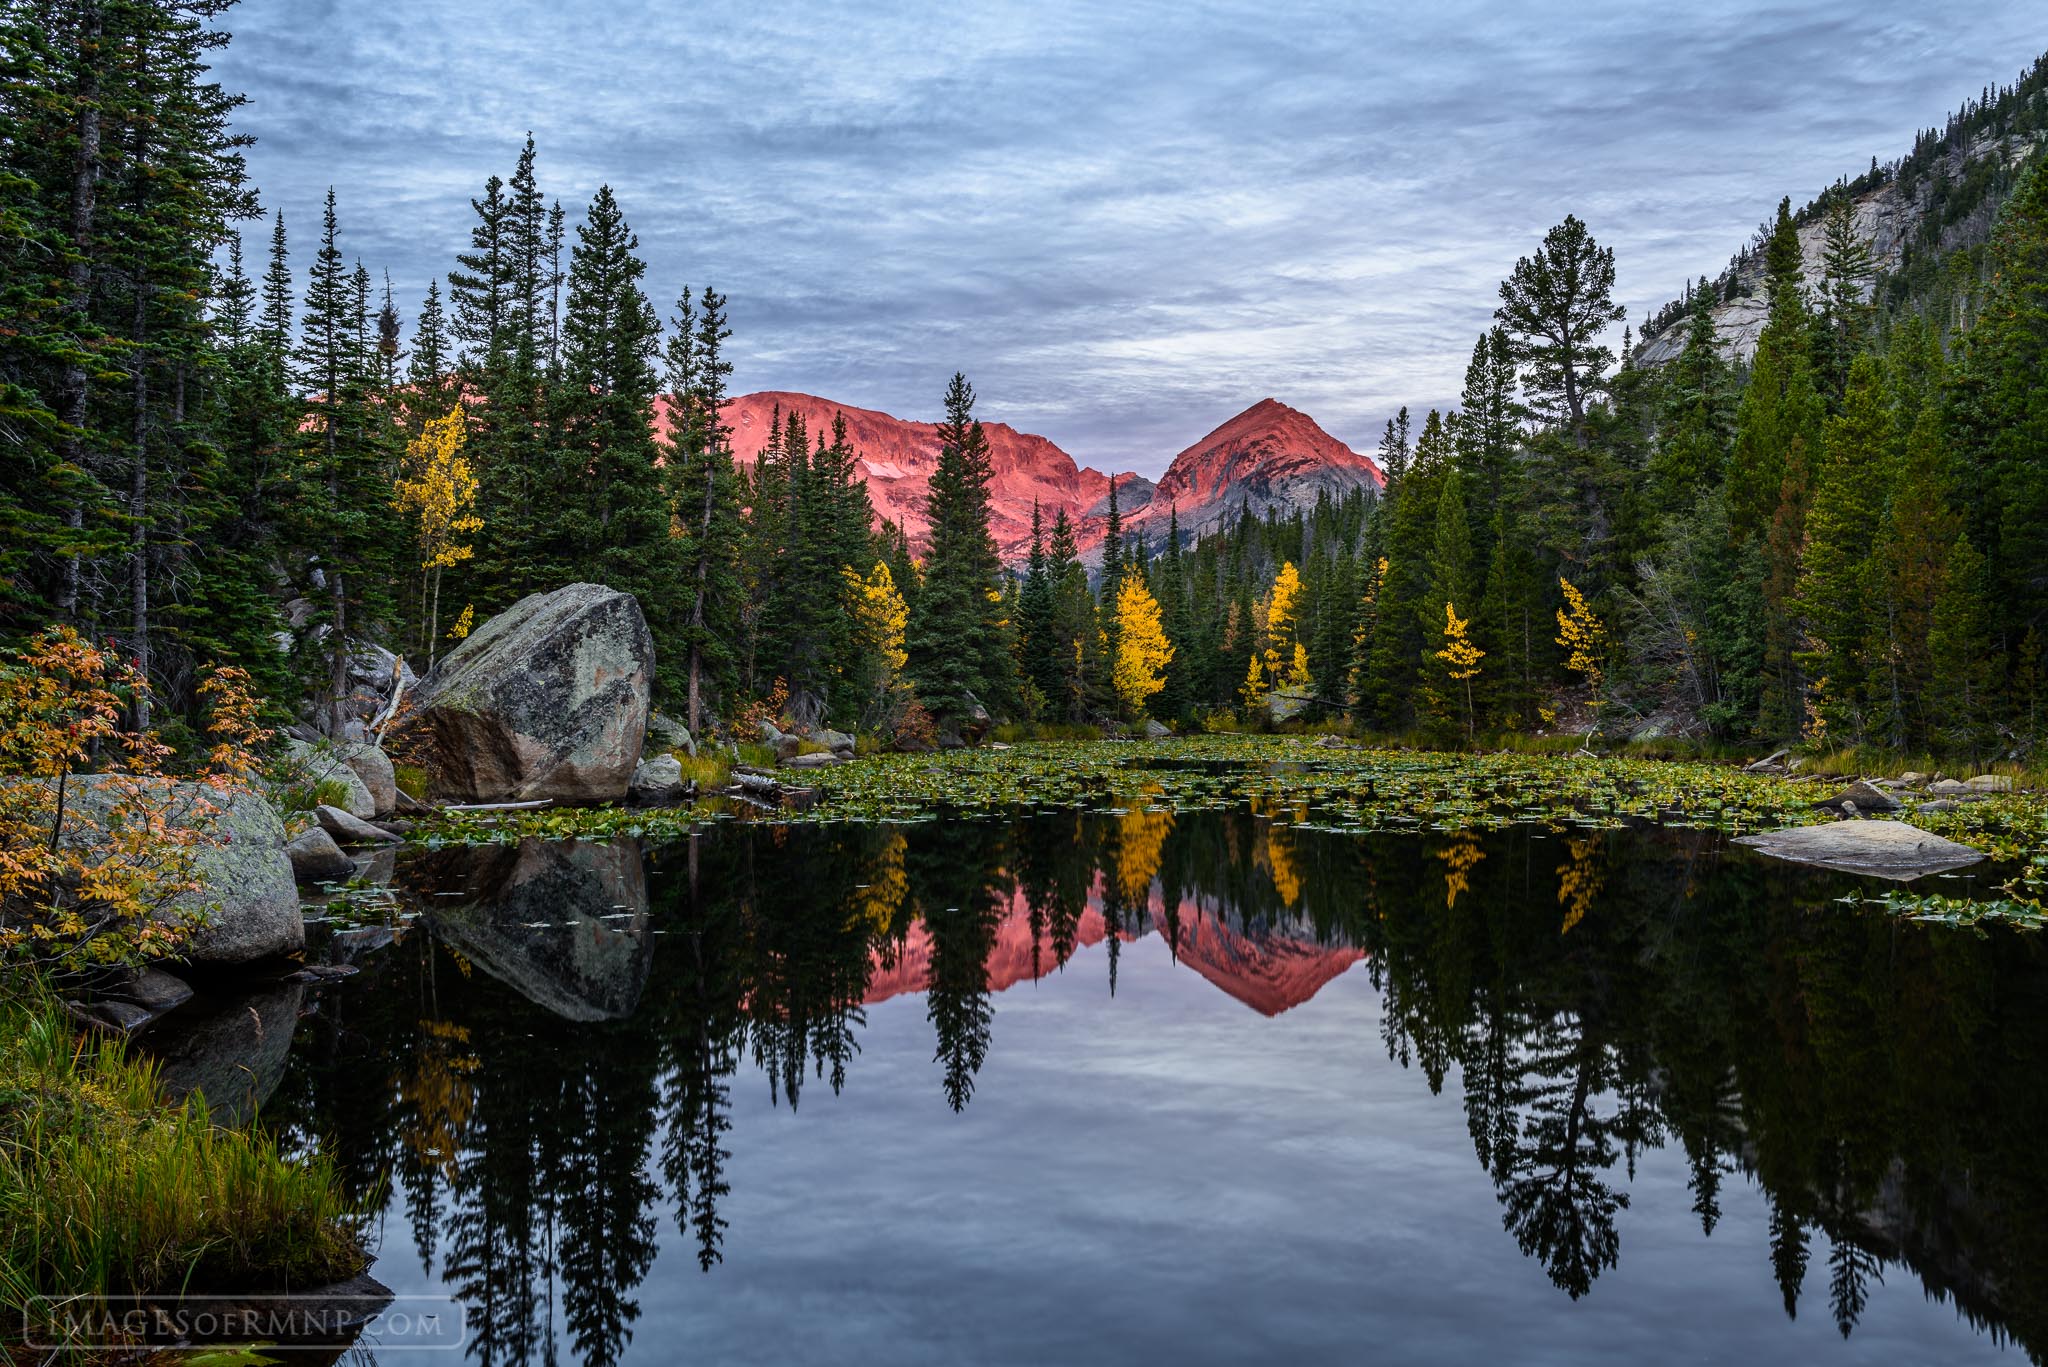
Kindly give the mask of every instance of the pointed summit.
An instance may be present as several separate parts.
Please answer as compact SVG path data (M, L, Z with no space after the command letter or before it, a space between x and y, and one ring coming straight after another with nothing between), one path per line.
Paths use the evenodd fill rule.
M1245 504L1255 513L1312 506L1322 491L1337 497L1358 488L1383 489L1385 477L1374 462L1325 432L1311 417L1269 396L1252 405L1176 456L1154 492L1154 507L1178 506L1183 528L1196 533L1210 530Z
M1176 504L1184 539L1215 528L1247 502L1255 512L1313 506L1319 493L1383 487L1384 479L1372 461L1331 436L1304 413L1267 396L1178 455L1158 485L1132 472L1115 474L1118 507L1128 533L1159 543ZM936 426L799 392L765 391L734 397L723 411L738 462L750 465L769 439L772 414L799 414L810 432L828 431L842 413L877 515L900 526L919 547L927 534L926 497L940 447ZM1063 509L1075 525L1080 548L1092 563L1103 537L1111 476L1083 465L1051 441L1000 422L984 422L992 452L991 527L1006 561L1020 563L1028 551L1034 501L1048 523ZM666 403L657 409L657 423L666 426Z

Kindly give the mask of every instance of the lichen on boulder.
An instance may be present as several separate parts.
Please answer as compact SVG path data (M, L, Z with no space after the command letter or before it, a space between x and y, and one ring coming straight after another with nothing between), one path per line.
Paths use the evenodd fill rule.
M524 599L489 620L439 663L423 684L401 737L426 763L430 796L445 800L480 802L550 799L568 804L622 801L642 752L654 666L653 641L637 603L631 596L600 585L579 583Z

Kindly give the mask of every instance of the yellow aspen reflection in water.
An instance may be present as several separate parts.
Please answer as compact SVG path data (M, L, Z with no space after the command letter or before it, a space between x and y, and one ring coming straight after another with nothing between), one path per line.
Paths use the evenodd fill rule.
M1597 865L1598 839L1590 837L1567 840L1568 859L1557 870L1560 879L1558 901L1567 908L1559 935L1567 934L1582 919L1601 889L1603 880Z
M1470 888L1470 871L1486 857L1474 838L1461 837L1437 854L1437 858L1445 863L1445 910L1453 910L1458 896Z

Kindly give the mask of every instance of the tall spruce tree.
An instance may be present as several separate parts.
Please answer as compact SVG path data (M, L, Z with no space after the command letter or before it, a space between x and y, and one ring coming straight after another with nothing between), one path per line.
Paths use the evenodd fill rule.
M990 451L986 434L973 414L974 392L964 375L956 372L947 389L944 418L939 427L940 455L930 480L927 510L931 531L923 585L911 617L907 639L910 672L922 701L939 718L953 723L965 719L977 698L998 707L1010 701L1008 632L1000 614L1001 563L989 522Z

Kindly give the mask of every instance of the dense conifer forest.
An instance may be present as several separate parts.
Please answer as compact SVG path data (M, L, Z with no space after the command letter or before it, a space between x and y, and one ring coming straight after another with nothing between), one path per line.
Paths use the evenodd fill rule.
M1684 338L1673 359L1641 364L1614 295L1616 256L1575 216L1531 244L1507 243L1494 324L1475 341L1458 408L1388 420L1378 453L1387 488L1195 537L1127 535L1112 496L1100 559L1084 565L1065 514L1041 521L1026 564L1004 566L989 530L989 452L967 376L932 398L943 415L927 545L877 521L844 428L813 432L791 413L756 462L737 463L720 413L732 382L727 304L700 263L644 261L630 213L608 187L571 206L546 190L542 150L508 137L506 173L481 176L467 242L450 243L446 278L409 300L350 249L350 226L382 210L330 194L317 223L265 212L244 168L237 96L208 75L229 0L79 0L6 5L0 50L0 646L14 648L54 623L115 644L153 684L155 724L174 739L198 717L204 666L244 668L279 719L323 720L348 690L351 651L376 641L425 669L476 623L530 593L585 579L634 593L657 644L656 701L701 728L757 709L896 737L943 735L983 711L1016 723L1239 725L1300 716L1444 743L1555 729L1988 753L2025 751L2040 735L2048 593L2048 64L1984 93L1903 157L1776 214L1718 281L1702 280L1648 324ZM1857 195L1908 184L1931 206L1895 268L1880 272L1851 212ZM1759 279L1768 311L1753 352L1731 360L1712 308ZM1989 139L2020 150L1948 182L1943 152ZM1800 228L1825 233L1818 279L1801 260Z

